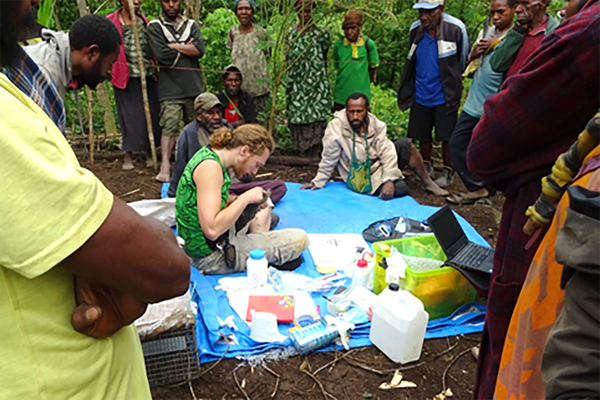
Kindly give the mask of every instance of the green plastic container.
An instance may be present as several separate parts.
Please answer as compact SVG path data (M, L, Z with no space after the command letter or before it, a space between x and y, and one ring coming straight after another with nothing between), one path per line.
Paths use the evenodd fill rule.
M425 309L429 314L430 320L449 315L462 305L475 300L477 292L462 274L452 267L444 267L422 272L416 271L411 268L411 260L407 260L406 277L404 281L404 288L422 301ZM378 294L384 290L387 285L385 281L385 270L383 260L390 256L389 248L393 247L402 254L407 256L432 259L446 262L446 257L434 234L415 237L378 242L374 243L372 247L375 253L374 293Z

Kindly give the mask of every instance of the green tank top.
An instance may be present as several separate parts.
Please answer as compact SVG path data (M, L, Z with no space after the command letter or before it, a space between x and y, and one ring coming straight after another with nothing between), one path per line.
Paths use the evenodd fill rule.
M175 207L177 228L179 234L185 241L184 250L191 258L202 258L212 253L215 248L215 243L207 239L203 232L199 222L197 202L197 188L193 180L193 174L198 165L205 160L215 160L222 166L224 181L221 190L221 209L226 208L231 180L227 171L214 151L207 146L196 152L187 165L182 175L177 188ZM224 235L228 235L226 231Z

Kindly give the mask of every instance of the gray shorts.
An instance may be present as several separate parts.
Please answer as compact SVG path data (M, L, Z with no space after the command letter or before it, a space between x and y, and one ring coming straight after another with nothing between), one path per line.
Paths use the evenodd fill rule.
M236 264L234 268L228 268L225 263L224 251L217 249L207 256L202 258L191 258L192 265L206 275L215 275L237 273L246 271L246 262L249 256L250 251L254 249L262 249L269 263L275 265L281 265L287 262L298 258L301 254L309 245L309 240L307 235L302 229L285 229L266 232L252 233L248 233L249 224L235 234L233 228L229 230L229 240L236 250Z

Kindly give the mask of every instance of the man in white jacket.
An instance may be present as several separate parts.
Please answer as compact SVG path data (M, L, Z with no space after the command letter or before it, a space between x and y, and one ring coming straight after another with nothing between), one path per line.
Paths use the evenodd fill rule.
M91 14L78 19L72 26L69 34L45 29L41 32L42 42L37 44L23 47L27 53L47 76L54 81L58 92L63 100L68 87L74 80L76 88L86 85L93 89L100 83L110 78L112 67L119 53L121 41L121 37L114 24L105 17L99 15Z
M408 191L401 169L407 166L414 170L426 189L436 195L447 195L447 191L437 186L426 173L422 158L410 140L405 138L392 142L387 136L387 125L369 112L369 101L363 93L354 93L347 98L346 108L335 113L334 118L327 126L323 140L323 151L317 174L311 182L303 185L301 189L318 189L323 188L336 167L343 180L351 190L380 197L385 200L406 195Z

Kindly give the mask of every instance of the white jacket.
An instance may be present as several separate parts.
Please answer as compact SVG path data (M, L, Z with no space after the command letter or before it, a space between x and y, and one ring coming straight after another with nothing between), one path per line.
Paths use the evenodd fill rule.
M61 97L64 101L65 92L72 79L72 61L70 45L68 34L64 32L57 32L47 29L42 29L41 37L43 41L34 45L24 46L26 52L49 78L54 82Z
M323 139L323 151L317 174L312 183L319 188L323 188L336 167L342 179L346 182L352 160L353 132L345 111L341 110L335 113L334 118L327 126ZM369 147L369 155L371 162L371 172L372 194L378 189L380 185L389 180L403 179L402 173L398 167L397 155L394 144L387 136L387 125L372 114L368 113L369 122L367 132L367 136ZM364 135L356 135L355 153L358 162L364 162L366 158L366 148Z

